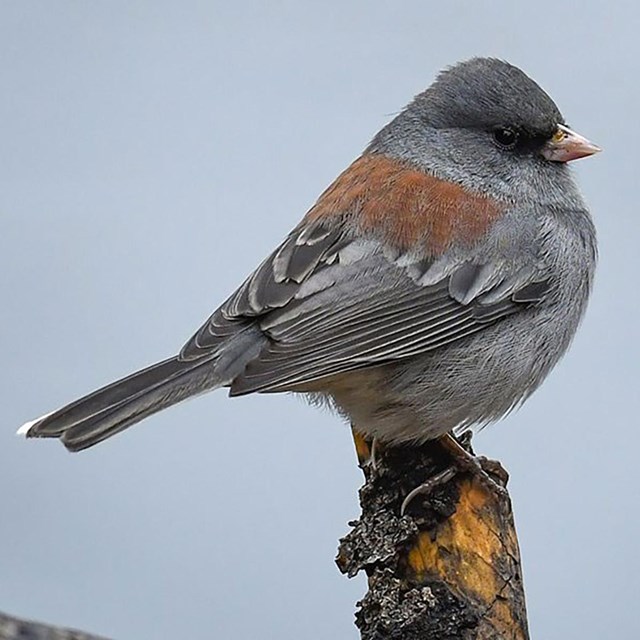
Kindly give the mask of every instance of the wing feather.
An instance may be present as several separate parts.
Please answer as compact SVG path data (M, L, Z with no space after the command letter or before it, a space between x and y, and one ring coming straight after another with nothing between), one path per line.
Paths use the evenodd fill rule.
M212 352L223 347L230 335L256 326L267 339L259 353L249 361L244 370L231 384L231 395L294 389L326 377L359 368L387 363L436 349L477 332L501 319L537 304L547 293L549 283L537 278L538 270L528 265L478 261L471 256L440 256L436 259L388 251L374 238L356 239L341 225L330 227L316 221L300 226L289 235L282 244L208 320L182 350L181 359L209 358Z

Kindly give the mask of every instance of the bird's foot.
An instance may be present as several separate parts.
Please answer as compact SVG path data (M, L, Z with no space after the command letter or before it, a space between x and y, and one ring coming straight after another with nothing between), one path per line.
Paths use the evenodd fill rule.
M439 443L452 459L455 467L461 472L468 472L488 490L502 496L508 495L505 487L508 481L508 474L499 462L480 456L474 455L470 445L470 432L465 432L462 436L460 441L450 434L446 434L439 439Z
M451 464L442 471L431 477L424 483L413 489L404 499L401 506L401 515L404 515L409 505L417 496L429 494L436 488L446 483L460 473L468 473L490 493L502 497L508 497L506 486L508 479L508 474L499 462L487 458L483 456L474 456L470 446L470 432L466 432L462 436L460 441L450 434L443 435L438 441L451 460Z
M375 476L378 472L378 466L376 456L378 448L378 440L375 438L372 439L368 458L364 461L362 467L369 469Z

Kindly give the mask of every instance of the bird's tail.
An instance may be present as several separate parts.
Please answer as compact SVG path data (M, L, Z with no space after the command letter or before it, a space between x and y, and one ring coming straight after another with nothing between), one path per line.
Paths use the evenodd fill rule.
M188 398L223 385L224 383L211 359L184 362L176 357L160 362L100 389L58 410L23 425L18 432L29 437L59 438L70 451L78 451L92 446L114 435L150 415Z

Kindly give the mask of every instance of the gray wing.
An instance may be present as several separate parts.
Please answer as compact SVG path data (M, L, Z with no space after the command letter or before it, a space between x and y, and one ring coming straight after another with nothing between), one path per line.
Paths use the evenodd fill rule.
M238 332L258 328L264 341L257 356L252 357L231 385L231 395L238 395L258 391L281 391L354 369L395 361L435 349L479 331L505 317L539 303L546 295L549 285L532 266L506 263L476 264L470 256L451 255L433 259L391 252L374 239L355 239L343 228L330 228L318 222L295 229L285 241L210 318L181 351L180 358L186 360L209 357Z

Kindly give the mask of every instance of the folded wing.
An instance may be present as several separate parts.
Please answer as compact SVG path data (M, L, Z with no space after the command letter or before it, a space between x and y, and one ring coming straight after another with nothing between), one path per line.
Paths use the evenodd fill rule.
M232 395L281 391L309 384L319 379L352 370L408 358L464 338L512 314L523 311L545 298L549 284L529 265L514 265L503 262L477 264L471 257L458 254L435 258L406 254L395 254L375 238L355 238L343 227L315 221L297 228L284 242L201 328L181 351L180 359L191 360L208 357L233 333L248 324L255 324L267 339L258 354L230 384Z

